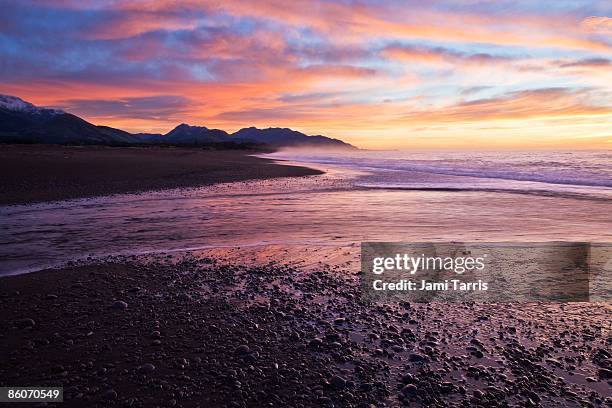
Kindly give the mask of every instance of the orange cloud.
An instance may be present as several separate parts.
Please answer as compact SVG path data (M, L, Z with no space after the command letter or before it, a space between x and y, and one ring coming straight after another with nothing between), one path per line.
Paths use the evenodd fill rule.
M523 46L528 43L530 47L543 48L552 47L596 51L610 51L612 47L609 43L592 39L584 35L585 27L587 32L610 33L610 17L590 17L584 20L579 28L572 16L560 16L506 15L501 19L474 12L447 12L411 5L403 6L395 4L387 7L383 4L370 6L362 3L340 3L324 1L298 0L289 1L279 0L246 1L242 0L208 1L185 0L179 2L175 0L126 0L101 6L124 12L131 20L119 23L119 29L94 27L91 34L105 38L114 38L139 34L151 29L192 27L196 19L175 16L172 12L176 9L196 14L200 12L225 12L236 17L255 17L288 25L306 27L329 34L338 40L356 41L368 37L390 37L410 39L425 39L449 42L472 42L516 46ZM77 0L53 0L63 7L86 8L85 3Z
M591 32L603 34L612 34L612 18L608 17L600 16L592 16L585 18L582 22L582 26Z
M587 117L600 116L612 117L612 106L600 106L589 103L587 91L574 91L562 88L550 88L516 92L506 96L462 102L437 109L417 110L403 116L399 120L416 124L481 122L505 120L516 121L537 118L578 117L583 116Z
M23 41L34 29L13 24L14 49L25 43L23 54L8 54L3 61L0 82L1 92L17 95L38 104L69 107L93 122L138 131L166 131L179 121L233 130L245 125L294 127L309 133L324 133L360 144L400 145L414 134L470 140L477 134L512 132L545 138L551 134L579 140L588 132L601 136L603 126L611 125L610 44L600 35L610 33L610 18L557 15L555 19L540 15L500 14L443 11L423 4L407 6L307 0L217 1L126 0L119 2L50 0L44 4L82 10L88 23L92 10L103 11L87 24L44 26L62 37L28 53L40 42L38 37L29 43ZM512 92L537 85L547 89ZM488 95L476 100L460 100L473 95ZM431 65L412 67L413 60ZM159 106L160 115L149 107ZM544 48L543 58L535 48Z
M169 15L160 15L143 11L136 13L131 13L124 15L117 15L110 25L106 22L93 26L88 30L86 38L102 40L108 40L126 38L157 30L170 30L193 29L197 26L197 20L193 18L182 17Z

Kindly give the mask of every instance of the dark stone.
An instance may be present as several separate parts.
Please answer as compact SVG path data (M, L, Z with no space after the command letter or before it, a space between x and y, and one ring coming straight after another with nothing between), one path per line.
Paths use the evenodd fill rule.
M112 389L108 389L110 390L106 390L102 395L102 398L105 400L116 400L118 396L116 391Z
M128 304L126 302L117 300L113 303L112 308L116 310L124 310L128 308Z
M236 353L242 355L248 354L250 351L250 349L248 345L244 344L236 348Z
M403 384L410 384L416 382L416 380L414 376L410 373L406 373L402 378L401 380Z
M334 375L330 380L330 385L335 388L340 389L341 389L345 388L347 383L345 379L337 375Z
M34 320L30 318L23 318L25 319L20 319L15 321L15 326L17 326L19 328L25 328L34 327L36 324Z
M408 356L408 360L412 362L423 362L427 360L427 357L421 354L417 353L412 353Z
M156 369L155 365L154 365L150 363L146 363L139 367L139 370L143 372L151 372L155 370Z
M319 338L314 338L309 342L309 346L313 348L317 348L322 346L323 345L323 341Z
M408 397L416 395L418 391L418 388L413 384L408 384L403 387L401 391L404 396Z

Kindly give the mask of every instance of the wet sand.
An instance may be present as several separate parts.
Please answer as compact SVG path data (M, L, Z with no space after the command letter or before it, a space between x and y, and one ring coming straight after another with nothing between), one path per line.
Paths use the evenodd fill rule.
M193 187L225 182L321 174L320 171L303 167L278 165L269 160L248 155L256 152L235 150L215 151L193 148L143 147L59 146L31 145L0 145L0 173L7 176L0 179L0 205L29 203L90 197L185 187Z
M205 253L107 259L95 265L79 265L0 279L0 385L31 385L64 386L66 406L183 406L188 407L237 406L603 406L610 404L611 358L608 348L610 306L605 304L439 304L371 304L362 302L350 249L323 249L306 253L301 263L294 252L275 248L216 250ZM332 267L316 260L334 260Z

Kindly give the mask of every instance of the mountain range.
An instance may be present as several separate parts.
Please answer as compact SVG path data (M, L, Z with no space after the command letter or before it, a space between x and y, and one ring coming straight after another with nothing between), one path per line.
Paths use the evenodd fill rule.
M96 125L63 110L39 107L14 96L0 95L0 142L7 143L85 144L118 145L146 145L157 144L180 145L206 145L222 143L245 144L250 145L254 144L275 147L315 147L335 149L355 149L355 147L340 140L319 135L311 136L286 128L274 128L260 129L253 127L244 128L231 134L219 129L212 129L202 126L192 126L182 123L166 134L140 133L135 134L111 127Z

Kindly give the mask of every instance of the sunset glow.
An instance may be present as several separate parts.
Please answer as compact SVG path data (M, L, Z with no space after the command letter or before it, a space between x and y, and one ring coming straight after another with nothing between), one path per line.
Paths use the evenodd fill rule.
M188 1L150 0L103 1L84 0L0 1L0 93L16 95L35 104L62 108L93 122L136 132L166 132L181 122L233 131L246 126L289 127L307 133L336 137L364 148L612 148L612 3L608 1L454 1L450 2L390 1Z

